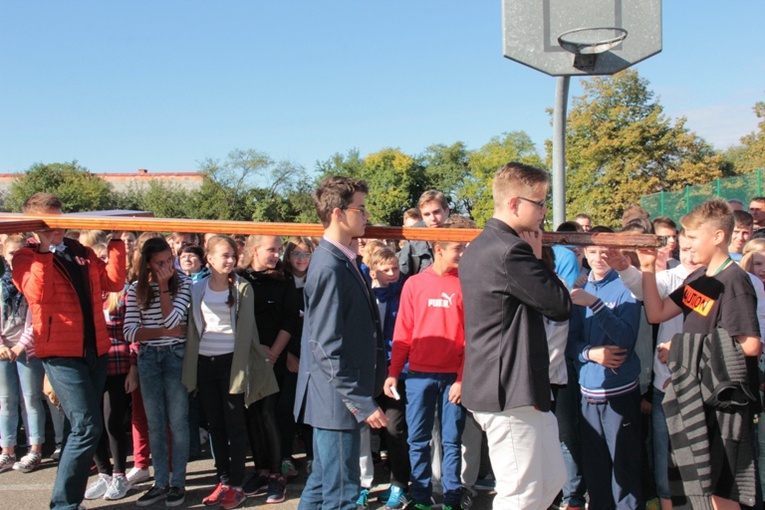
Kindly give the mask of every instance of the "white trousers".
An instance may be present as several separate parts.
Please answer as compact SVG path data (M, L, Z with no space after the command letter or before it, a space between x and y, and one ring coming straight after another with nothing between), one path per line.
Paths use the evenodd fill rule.
M537 411L531 405L495 413L481 412L472 412L475 420L487 434L490 457L496 480L496 494L493 504L494 510L546 510L552 503L566 481L567 475L559 439L557 421L553 413Z

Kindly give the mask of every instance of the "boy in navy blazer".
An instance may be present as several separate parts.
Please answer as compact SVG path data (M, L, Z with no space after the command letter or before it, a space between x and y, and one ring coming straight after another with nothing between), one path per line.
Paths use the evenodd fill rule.
M327 177L313 195L319 217L325 229L324 235L312 257L304 288L305 310L295 408L296 419L314 427L313 441L314 451L313 468L301 497L299 510L326 508L353 509L360 489L359 448L361 423L365 422L374 428L384 427L388 420L374 399L381 393L386 373L386 362L378 308L370 288L362 274L354 251L349 247L353 238L363 236L369 214L364 206L368 189L365 181L341 177Z

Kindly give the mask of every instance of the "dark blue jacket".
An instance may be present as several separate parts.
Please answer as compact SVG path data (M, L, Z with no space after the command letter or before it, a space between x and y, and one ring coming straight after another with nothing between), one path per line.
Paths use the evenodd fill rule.
M386 374L384 346L377 304L367 283L345 255L328 241L322 240L313 255L308 271L304 288L305 306L299 370L294 411L296 419L319 428L333 430L353 430L378 408L374 398L381 393Z

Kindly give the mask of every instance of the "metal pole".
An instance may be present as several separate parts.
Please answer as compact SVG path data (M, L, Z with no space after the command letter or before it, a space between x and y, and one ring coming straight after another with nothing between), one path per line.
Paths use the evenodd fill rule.
M552 186L553 208L553 228L566 221L566 174L565 143L567 108L570 80L570 76L561 76L556 79L556 91L553 116L552 160L553 172Z

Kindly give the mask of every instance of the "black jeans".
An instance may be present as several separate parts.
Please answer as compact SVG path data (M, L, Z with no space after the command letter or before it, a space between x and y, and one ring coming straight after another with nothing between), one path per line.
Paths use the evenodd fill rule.
M279 397L279 393L268 396L254 403L248 407L245 414L246 418L247 432L249 436L251 449L255 466L261 470L269 470L271 474L281 473L281 436L277 422L277 405Z
M111 475L115 473L125 473L125 467L128 448L128 441L124 421L130 400L130 396L124 390L126 374L107 376L104 388L104 393L102 402L103 418L105 426L105 432L101 436L94 457L99 473ZM113 460L113 470L110 461L110 453Z
M236 487L241 487L244 479L247 444L247 433L244 400L244 394L233 394L229 393L233 354L210 357L200 355L198 362L197 386L201 403L208 422L217 475L222 483Z
M390 471L391 484L406 490L410 479L411 471L409 456L408 433L406 419L406 387L404 378L399 378L397 386L397 391L400 396L400 400L391 399L382 393L376 400L389 420L384 432L388 450L388 459Z

